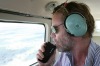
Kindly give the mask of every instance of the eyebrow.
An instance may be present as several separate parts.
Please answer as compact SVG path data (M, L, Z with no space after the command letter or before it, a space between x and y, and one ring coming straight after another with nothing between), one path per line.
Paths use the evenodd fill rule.
M58 26L65 24L63 23L60 24L52 27L60 27Z

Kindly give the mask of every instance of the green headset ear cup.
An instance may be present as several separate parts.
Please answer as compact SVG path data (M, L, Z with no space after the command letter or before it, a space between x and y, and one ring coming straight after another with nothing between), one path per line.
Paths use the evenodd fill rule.
M65 20L64 24L66 28L67 32L75 36L81 36L85 35L85 34L87 30L87 26L85 17L81 14L79 13L73 13L69 15L68 15L66 19Z

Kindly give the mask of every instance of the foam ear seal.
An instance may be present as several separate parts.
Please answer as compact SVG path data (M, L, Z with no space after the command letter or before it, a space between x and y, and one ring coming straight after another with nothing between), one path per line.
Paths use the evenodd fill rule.
M85 17L81 14L79 13L71 13L70 16L69 14L65 20L64 24L67 31L69 33L75 36L81 36L85 35L85 34L87 30L87 26Z

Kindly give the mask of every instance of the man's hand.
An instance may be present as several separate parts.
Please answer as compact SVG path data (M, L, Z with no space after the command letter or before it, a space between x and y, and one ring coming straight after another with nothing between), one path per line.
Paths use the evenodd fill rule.
M39 64L39 66L49 66L53 65L53 64L55 60L56 49L53 54L47 62L45 63L40 62L38 59L42 60L44 57L43 52L45 52L44 46L45 48L45 42L38 51L37 56L37 60Z

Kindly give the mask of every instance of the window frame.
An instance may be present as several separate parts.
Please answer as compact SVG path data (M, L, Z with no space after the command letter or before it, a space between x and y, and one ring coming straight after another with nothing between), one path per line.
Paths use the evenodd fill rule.
M45 26L45 36L44 39L45 37L44 41L46 41L44 42L51 41L50 35L51 33L51 24L52 24L50 19L39 18L37 17L38 18L34 17L27 17L15 15L10 14L0 13L0 21L4 21L5 23L5 21L14 22L27 23L29 23L34 24L32 23L36 24L34 23L39 24L37 23L45 25L44 28ZM36 63L37 65L37 62L33 62L33 64ZM32 64L32 66L33 66L33 65Z

